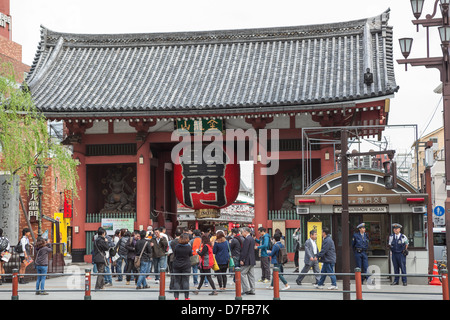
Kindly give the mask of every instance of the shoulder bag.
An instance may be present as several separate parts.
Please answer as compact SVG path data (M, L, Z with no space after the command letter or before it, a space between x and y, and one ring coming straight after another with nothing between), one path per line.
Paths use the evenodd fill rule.
M232 256L230 246L227 240L228 251L229 253L229 268L233 268L235 267L234 260Z
M190 256L190 260L191 266L194 266L199 264L199 258L198 254L197 254Z
M108 265L107 258L106 260L106 255L99 249L97 244L97 240L95 240L94 243L95 246L104 259L105 263L105 265Z
M141 258L144 250L145 250L146 244L147 246L148 241L146 241L143 247L139 256L135 256L134 263L135 268L139 270L141 262Z

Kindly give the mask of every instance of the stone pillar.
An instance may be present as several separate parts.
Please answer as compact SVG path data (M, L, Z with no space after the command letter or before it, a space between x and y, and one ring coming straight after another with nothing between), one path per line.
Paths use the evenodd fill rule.
M18 241L21 230L19 230L19 216L20 212L19 207L19 198L20 194L19 177L17 176L11 177L11 175L0 175L0 226L3 230L3 235L10 240L11 245L15 245Z

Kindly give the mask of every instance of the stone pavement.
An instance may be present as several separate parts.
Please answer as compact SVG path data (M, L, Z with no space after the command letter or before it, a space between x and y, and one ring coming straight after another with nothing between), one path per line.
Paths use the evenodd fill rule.
M84 269L92 269L92 264L73 263L65 267L65 273L69 276L59 276L47 278L45 288L49 294L45 296L35 295L35 280L25 285L19 283L19 300L84 300ZM383 279L374 288L363 284L363 300L442 300L442 286L425 285L391 286L389 279ZM313 286L313 276L306 276L301 286L295 284L294 264L288 264L285 268L285 276L291 288L285 291L280 291L280 300L343 300L342 282L338 280L338 290L327 290L330 283L328 276L325 282L325 289L318 289ZM148 282L150 289L136 290L133 280L128 286L125 281L117 282L114 276L113 281L113 286L98 291L94 290L96 277L93 273L91 287L91 300L159 300L159 284L155 284L153 274ZM235 300L235 288L232 277L228 275L227 288L226 292L219 292L217 296L207 295L212 291L211 286L203 286L198 295L190 293L191 300L201 300L205 301L218 300ZM242 295L242 301L268 301L273 300L273 290L267 288L271 283L256 282L256 295ZM12 283L8 282L0 286L0 300L11 300ZM354 281L351 280L351 301L356 299ZM255 278L259 279L261 275L261 269L258 262L255 271ZM173 292L166 292L165 300L174 300ZM166 290L169 290L170 275L166 277ZM191 276L190 282L191 290L195 289ZM180 293L180 300L184 300L184 293ZM213 277L213 279L217 287L217 278ZM284 285L280 282L281 289Z

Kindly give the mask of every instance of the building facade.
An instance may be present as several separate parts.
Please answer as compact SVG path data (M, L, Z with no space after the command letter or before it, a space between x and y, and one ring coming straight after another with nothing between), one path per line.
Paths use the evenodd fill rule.
M4 66L8 66L8 72L10 72L9 66L11 66L16 78L18 88L26 77L31 67L22 62L22 46L12 40L13 30L13 19L10 12L10 0L0 0L0 63ZM37 233L38 225L38 201L34 197L31 190L26 190L24 181L25 177L21 177L20 190L20 195L21 201L17 200L17 210L7 214L15 216L1 221L0 228L5 229L4 221L10 221L17 218L18 224L12 232L6 235L11 241L11 243L15 245L21 236L21 229L31 227L34 237ZM43 184L43 195L42 199L43 215L51 219L55 219L55 213L64 211L64 192L61 181L58 181L58 174L51 170L47 170ZM50 238L53 232L53 221L44 219L42 222L42 231L47 232ZM1 174L9 177L10 172L0 172ZM0 208L0 215L3 216L3 204ZM30 189L37 188L37 184L33 184Z
M220 123L224 141L232 141L236 151L240 141L245 151L238 160L253 160L254 202L254 217L251 224L257 228L263 226L271 231L278 228L289 238L299 225L294 196L300 194L305 186L302 172L306 162L310 164L308 171L312 181L334 170L334 161L326 160L332 149L331 145L319 145L305 155L303 148L302 128L345 126L380 126L359 132L361 136L380 135L387 122L391 99L399 88L395 82L392 51L392 28L388 25L389 11L367 19L324 25L199 32L121 34L78 34L58 32L42 27L40 43L27 82L36 103L49 120L65 122L65 143L73 145L73 156L79 160L79 199L74 199L73 230L73 260L90 260L91 237L101 224L101 218L134 218L134 229L144 229L149 225L167 227L169 234L177 227L177 201L173 189L174 180L172 151L180 141L174 132L184 125L214 121Z

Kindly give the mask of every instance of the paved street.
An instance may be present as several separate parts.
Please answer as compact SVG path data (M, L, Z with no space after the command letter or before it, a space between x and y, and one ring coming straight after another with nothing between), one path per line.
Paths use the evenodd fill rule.
M55 277L46 280L45 287L49 295L43 296L35 296L35 281L19 286L19 300L84 300L84 276L77 276L83 274L85 269L92 268L92 264L73 264L66 267L66 274L75 274L68 277L63 276ZM427 285L390 286L390 282L386 279L374 289L363 284L363 300L442 300L442 287ZM285 291L280 291L280 300L343 300L342 282L338 280L338 290L327 290L330 283L329 277L325 282L325 289L316 289L312 284L312 276L307 276L300 287L295 283L296 275L292 274L294 270L293 265L288 265L285 269L285 277L292 288ZM159 294L159 284L155 284L154 277L148 282L150 289L136 290L133 281L129 286L124 282L116 282L117 278L113 278L113 286L99 291L94 291L96 276L92 276L91 294L92 300L158 300ZM208 295L211 291L211 286L203 287L198 295L190 294L191 300L235 300L235 286L230 276L227 283L227 290L215 296ZM250 301L263 300L268 301L273 300L273 290L267 289L270 284L256 282L256 295L242 295L242 301ZM11 282L0 285L0 300L11 300ZM351 300L356 300L354 281L351 281ZM260 279L261 271L258 263L255 272L256 279ZM166 300L174 300L173 292L166 292ZM166 282L167 291L170 279L168 275ZM195 289L191 278L191 290ZM180 293L180 300L184 299L184 294ZM217 287L217 278L213 278ZM280 289L284 286L280 281Z

